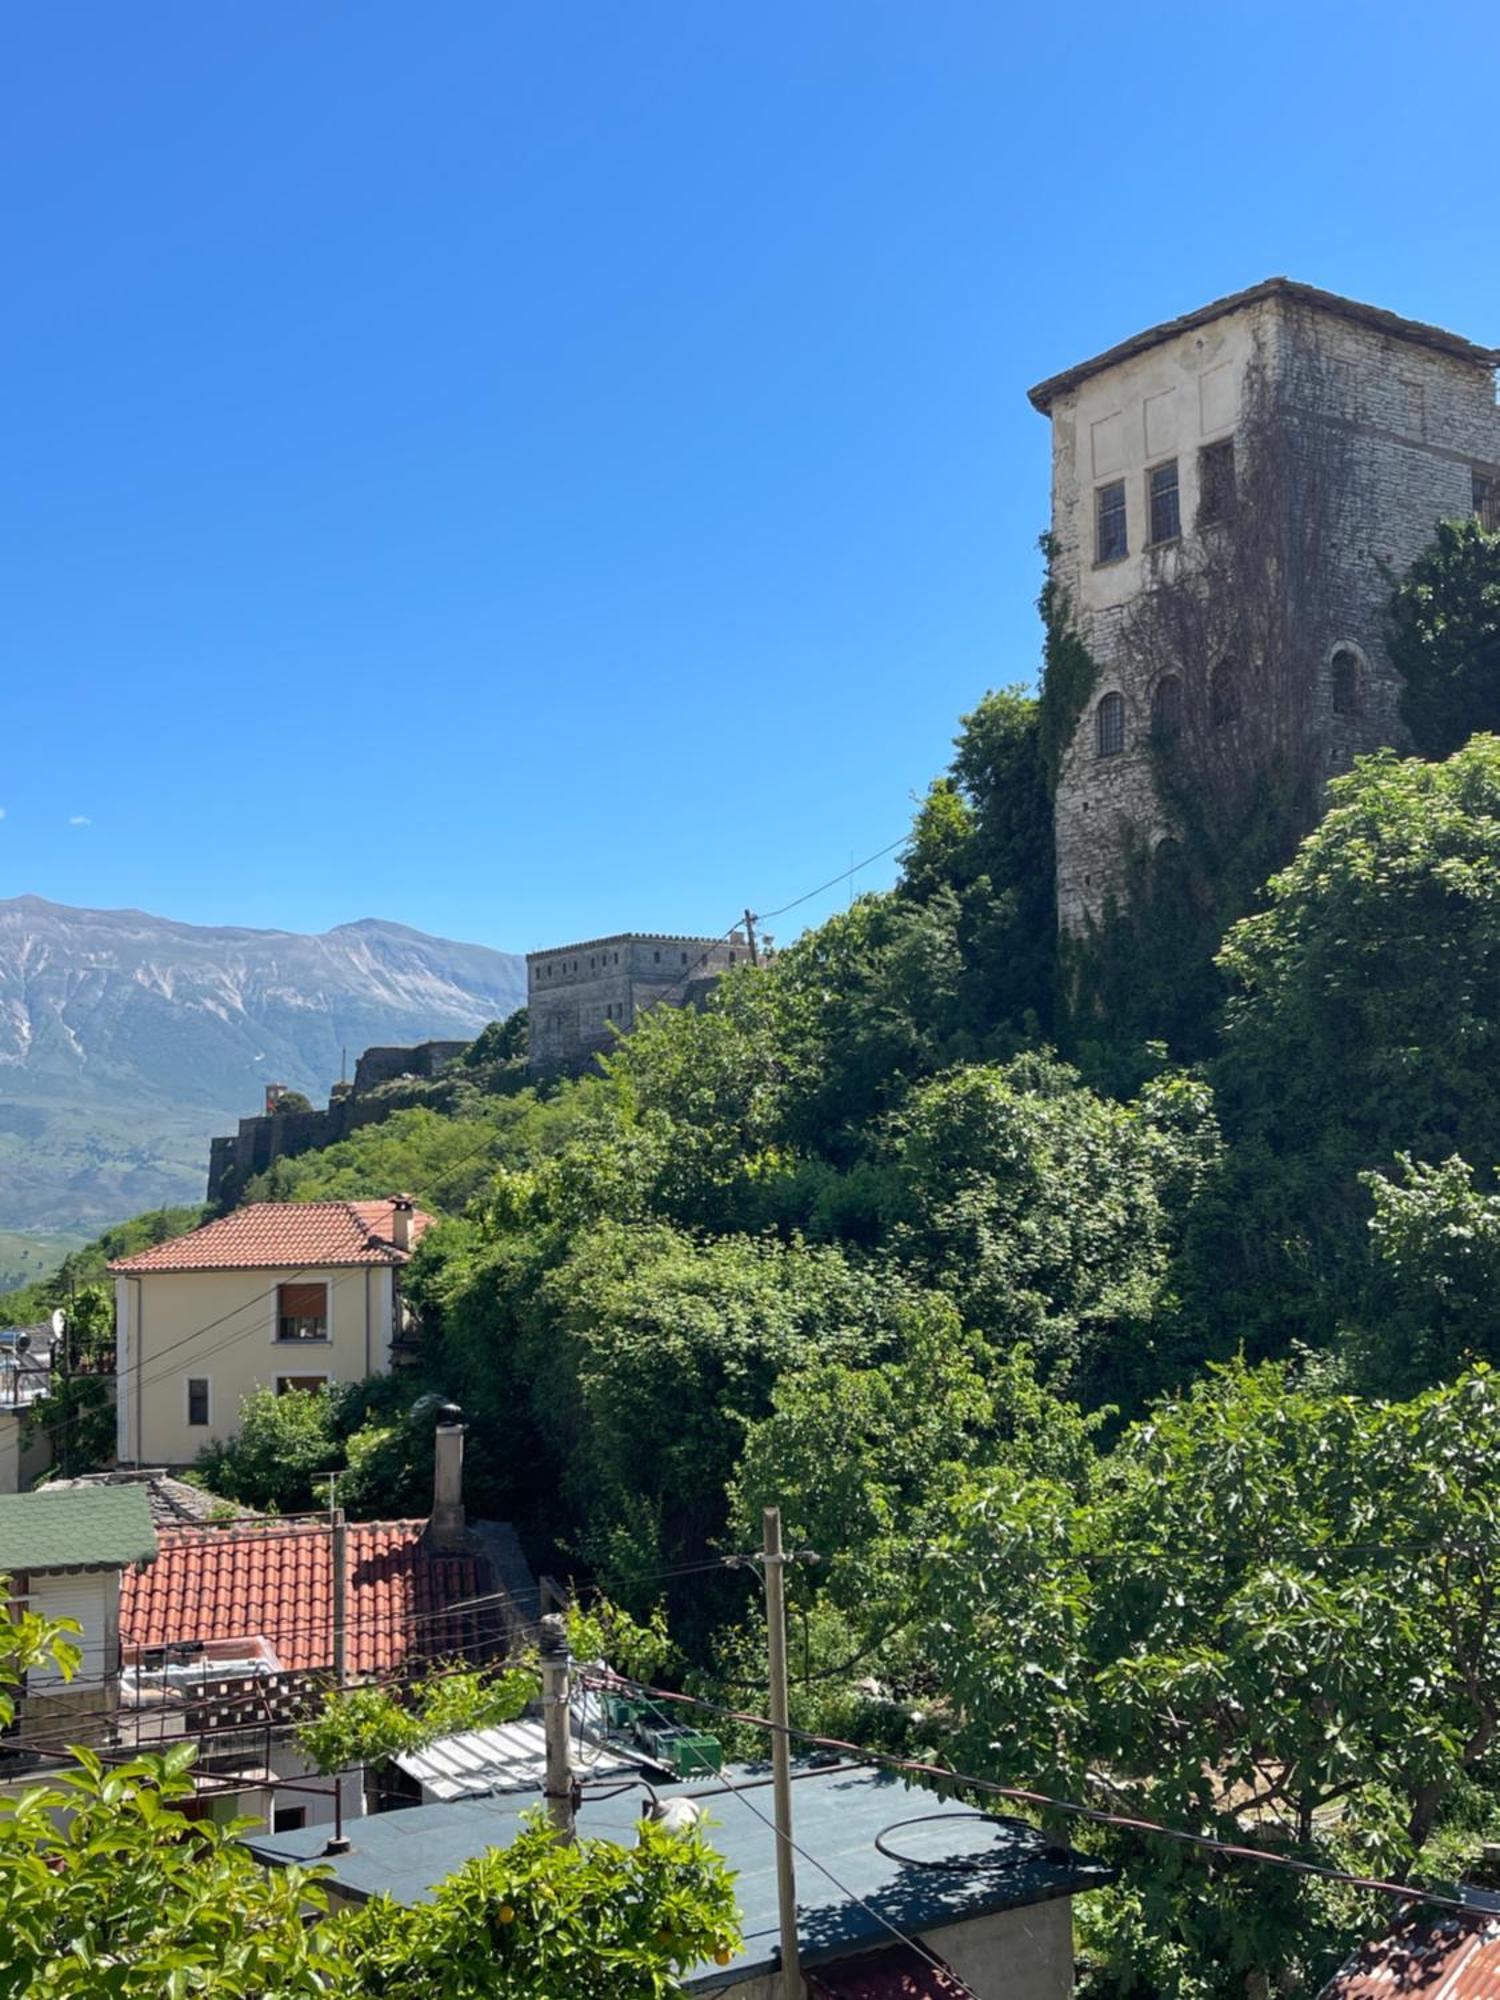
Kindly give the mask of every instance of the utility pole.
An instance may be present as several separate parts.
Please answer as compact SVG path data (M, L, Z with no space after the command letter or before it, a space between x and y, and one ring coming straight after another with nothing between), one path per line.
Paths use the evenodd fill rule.
M347 1686L347 1531L343 1508L331 1504L332 1632L333 1668L336 1685L341 1688Z
M748 942L751 966L759 966L759 957L755 929L757 919L747 906L744 915L744 919Z
M564 1616L552 1612L540 1620L540 1657L545 1745L545 1793L549 1820L560 1844L571 1844L574 1838L573 1774L570 1759L570 1674L571 1662Z
M795 1875L793 1858L787 1668L783 1578L784 1560L780 1508L768 1507L763 1510L763 1557L767 1612L770 1713L772 1724L773 1795L783 2000L803 2000L803 1986L799 1968Z

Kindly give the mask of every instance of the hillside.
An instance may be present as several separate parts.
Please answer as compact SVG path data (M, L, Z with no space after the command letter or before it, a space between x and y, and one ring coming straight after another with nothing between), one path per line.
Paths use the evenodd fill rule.
M25 896L0 903L0 1230L92 1233L99 1225L158 1204L201 1199L210 1137L258 1107L264 1082L276 1080L321 1099L341 1064L368 1045L467 1035L513 1010L524 998L524 962L516 955L433 937L381 919L365 918L318 935L184 924L133 910L83 911Z

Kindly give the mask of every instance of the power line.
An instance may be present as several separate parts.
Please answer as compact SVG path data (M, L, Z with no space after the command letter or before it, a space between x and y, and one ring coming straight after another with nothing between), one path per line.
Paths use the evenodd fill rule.
M774 920L842 883L905 843L911 837L904 833L885 846L862 860L843 869L823 883L775 909L757 914L756 922L765 922Z
M1237 1860L1258 1863L1370 1893L1431 1906L1477 1921L1487 1921L1492 1913L1478 1910L1457 1898L1316 1863L1064 1799L1027 1788L1010 1786L951 1768L788 1726L784 1732L788 1738L911 1774L969 1788L988 1795L1118 1830L1158 1838ZM598 1689L619 1689L694 1708L773 1733L778 1727L770 1718L726 1707L702 1698L660 1689L611 1673L602 1678L585 1672L579 1680Z

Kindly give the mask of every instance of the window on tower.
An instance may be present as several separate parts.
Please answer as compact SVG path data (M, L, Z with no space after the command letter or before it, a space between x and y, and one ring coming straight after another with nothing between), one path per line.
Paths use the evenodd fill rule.
M1111 691L1101 698L1096 713L1096 756L1104 758L1122 753L1125 747L1125 706L1123 697L1118 691Z
M1175 458L1151 469L1148 475L1150 542L1154 545L1178 539L1181 531L1178 462Z
M1119 560L1128 554L1128 544L1125 483L1117 481L1096 490L1096 561L1101 564Z

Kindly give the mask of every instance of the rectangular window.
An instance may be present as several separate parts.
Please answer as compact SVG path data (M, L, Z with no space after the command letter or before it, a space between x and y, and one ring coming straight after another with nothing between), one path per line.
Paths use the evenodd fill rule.
M276 1376L276 1394L281 1395L293 1392L315 1393L327 1384L329 1377L325 1374L289 1374Z
M1232 438L1217 441L1202 448L1198 455L1199 504L1198 521L1200 528L1226 522L1233 513L1236 490L1234 444Z
M210 1382L208 1378L187 1378L187 1423L194 1427L207 1427L211 1421Z
M306 1825L306 1807L276 1807L273 1813L273 1834L280 1834L300 1830Z
M327 1287L325 1283L294 1282L281 1284L278 1289L277 1342L327 1341L328 1337Z
M1174 459L1150 470L1148 480L1150 543L1157 544L1177 539L1181 533L1179 495L1178 461Z
M1500 533L1500 476L1480 472L1476 470L1472 475L1473 513L1487 533Z
M1101 564L1121 559L1128 554L1126 507L1126 489L1123 481L1117 481L1096 490L1096 561Z

